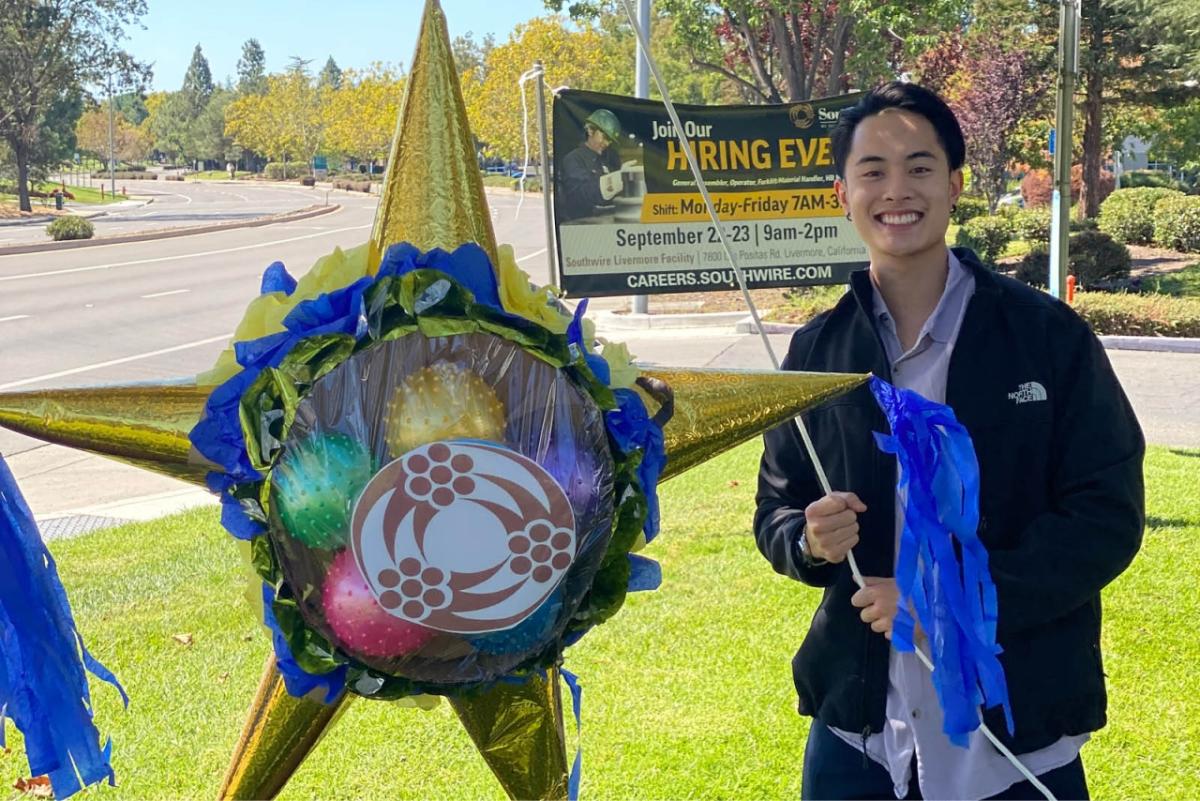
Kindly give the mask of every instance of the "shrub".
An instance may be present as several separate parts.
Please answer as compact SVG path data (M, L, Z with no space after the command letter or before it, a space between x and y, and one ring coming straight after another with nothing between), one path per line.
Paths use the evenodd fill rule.
M1200 252L1200 197L1192 196L1171 196L1160 200L1154 208L1153 221L1155 243L1167 248L1189 252Z
M961 225L974 218L988 214L989 210L986 199L964 195L959 197L951 216L952 222L956 224Z
M1186 193L1189 189L1188 185L1160 172L1146 170L1144 171L1134 171L1123 174L1121 179L1122 189L1129 188L1164 188Z
M164 176L164 180L169 181L181 182L185 181L185 176L181 174L175 173L177 174L169 174Z
M270 162L265 165L264 172L265 176L270 180L285 180L289 178L296 179L310 172L309 165L304 162L289 161L286 164L278 162Z
M524 190L527 192L541 192L542 190L540 178L527 178L524 183ZM521 191L521 181L518 179L512 179L511 188L515 191Z
M349 191L370 192L371 188L372 182L365 180L336 179L332 182L333 188Z
M310 175L302 178L300 180L301 185L308 187L314 187L316 182L316 178Z
M1098 231L1082 231L1071 235L1068 248L1068 274L1075 275L1083 287L1098 287L1110 282L1122 281L1130 276L1131 258L1128 248L1105 233ZM1039 245L1026 254L1017 265L1015 275L1017 279L1034 286L1047 286L1049 279L1049 247Z
M1030 170L1021 181L1021 192L1026 207L1046 206L1050 204L1053 194L1053 178L1048 170ZM1076 163L1071 170L1071 202L1075 203L1080 199L1082 183L1082 165ZM1115 189L1115 176L1110 171L1100 170L1100 201L1103 202Z
M1165 188L1145 187L1116 190L1101 206L1098 223L1099 229L1109 234L1119 241L1131 244L1148 244L1154 240L1154 211L1158 202L1164 198L1181 196L1181 192Z
M1009 215L1014 237L1027 242L1032 245L1049 242L1051 227L1051 214L1048 208L1031 208L1029 209L1018 209Z
M1089 324L1096 334L1105 335L1191 337L1200 337L1200 298L1172 297L1165 295L1085 292L1077 295L1074 308Z
M158 180L158 174L152 172L142 171L120 170L114 173L114 178L122 180ZM111 176L106 170L93 173L92 177L96 179L107 179Z
M63 216L55 220L48 225L46 230L48 235L55 241L91 239L94 234L94 227L88 219L76 216Z
M985 263L994 267L996 260L1005 249L1012 239L1013 233L1011 222L1007 217L998 215L980 216L970 220L960 227L956 239L956 245L969 248Z

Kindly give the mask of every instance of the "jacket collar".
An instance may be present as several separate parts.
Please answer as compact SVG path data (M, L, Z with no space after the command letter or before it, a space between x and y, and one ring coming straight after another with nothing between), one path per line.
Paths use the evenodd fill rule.
M962 265L975 279L975 295L982 293L996 297L1000 292L1000 285L992 271L982 265L977 256L970 249L957 247L950 249ZM873 315L875 290L871 280L868 268L855 271L850 278L850 293L856 301L860 311L870 319Z

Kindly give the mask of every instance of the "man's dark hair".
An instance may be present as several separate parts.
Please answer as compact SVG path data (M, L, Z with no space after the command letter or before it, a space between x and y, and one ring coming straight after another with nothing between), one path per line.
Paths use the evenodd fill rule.
M961 168L965 160L965 142L960 126L952 110L936 93L917 84L893 81L869 92L855 105L842 111L839 120L831 135L832 152L837 174L844 178L846 164L855 130L864 119L892 108L908 111L923 117L932 125L945 152L951 171Z

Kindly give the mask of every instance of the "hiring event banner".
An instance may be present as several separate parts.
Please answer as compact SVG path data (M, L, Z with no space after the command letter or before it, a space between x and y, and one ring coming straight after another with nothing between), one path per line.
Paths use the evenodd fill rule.
M554 209L560 285L570 296L589 296L724 291L737 287L737 280L695 182L674 127L662 102L564 89L556 94L553 107ZM809 102L768 106L676 106L689 148L693 151L729 241L751 288L761 288L845 283L850 272L867 265L867 253L836 200L830 134L842 109L852 106L861 95L848 95Z

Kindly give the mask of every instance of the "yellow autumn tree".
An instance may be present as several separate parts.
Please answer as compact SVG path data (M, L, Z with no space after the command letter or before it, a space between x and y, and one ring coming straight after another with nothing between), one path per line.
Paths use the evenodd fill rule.
M308 161L322 148L327 120L322 109L333 90L327 87L317 87L311 77L300 71L294 70L286 73L267 76L267 90L262 94L245 95L230 103L225 112L225 132L238 145L267 155L272 161L285 162L289 159Z
M478 70L468 70L463 76L463 88L470 124L475 135L492 154L508 158L518 157L523 151L521 90L518 84L519 78L539 59L543 64L548 89L564 86L594 91L631 94L633 89L633 64L628 47L619 46L592 25L577 27L560 16L546 16L518 25L505 43L490 49L480 75ZM525 84L531 152L536 153L534 88L532 82Z
M341 87L331 92L323 109L325 117L325 152L347 156L366 162L379 161L387 158L404 89L404 77L378 62L365 72L343 71Z
M110 120L107 105L103 105L98 108L88 110L81 116L76 125L76 136L78 149L103 161L107 160L110 144ZM112 115L112 142L116 159L120 162L136 163L146 158L151 149L151 143L147 132L131 123L120 113Z

